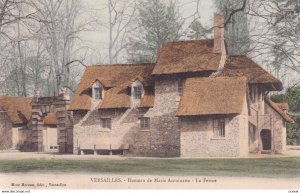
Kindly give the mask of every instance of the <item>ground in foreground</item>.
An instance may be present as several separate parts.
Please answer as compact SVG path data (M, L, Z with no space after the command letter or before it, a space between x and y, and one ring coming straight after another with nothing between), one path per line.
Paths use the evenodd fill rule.
M102 174L140 175L156 175L179 176L233 176L237 177L241 176L246 177L277 177L287 178L296 177L300 177L300 157L286 157L282 158L271 158L249 159L140 159L128 158L121 160L58 160L36 159L12 160L0 160L0 173L22 173L26 172L43 173L79 173Z

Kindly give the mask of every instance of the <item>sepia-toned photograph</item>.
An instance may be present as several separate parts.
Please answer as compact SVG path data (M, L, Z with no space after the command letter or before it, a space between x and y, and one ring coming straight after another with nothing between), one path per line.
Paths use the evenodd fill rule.
M230 190L234 189L251 190L283 190L287 193L299 193L300 189L300 0L4 0L0 0L0 189L3 193L20 191L28 193L35 190L78 190L167 189Z

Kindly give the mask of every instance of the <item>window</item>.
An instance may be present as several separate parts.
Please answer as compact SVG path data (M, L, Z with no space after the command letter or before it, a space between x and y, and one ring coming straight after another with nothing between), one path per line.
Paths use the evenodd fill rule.
M214 119L213 121L213 125L214 137L219 138L224 138L225 136L225 119Z
M184 80L180 79L179 81L178 79L178 92L180 96L182 95L184 84Z
M257 92L256 94L256 86L252 85L250 86L249 87L249 92L250 98L252 102L255 102Z
M134 86L133 89L133 95L134 99L141 99L142 97L142 87L140 86Z
M149 129L149 126L150 118L146 117L141 117L140 120L140 128L143 129Z
M101 100L102 98L102 88L101 87L98 87L94 88L94 98L98 100Z
M106 119L101 119L101 126L102 128L106 128L111 129L111 119L109 118L104 118Z

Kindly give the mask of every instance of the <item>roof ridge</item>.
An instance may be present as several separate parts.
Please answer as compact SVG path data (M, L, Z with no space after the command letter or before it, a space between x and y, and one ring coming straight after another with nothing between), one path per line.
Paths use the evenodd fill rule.
M1 98L5 98L18 99L33 99L33 97L26 97L12 96L0 96L0 100Z
M136 66L149 65L153 65L156 63L138 63L136 64L95 64L87 66L87 68L94 67L109 67L124 66Z
M206 41L212 41L215 39L210 38L212 39L205 39L191 40L182 40L168 41L163 43L163 44L167 44L174 43L172 44L184 43L182 42L187 43L195 42Z

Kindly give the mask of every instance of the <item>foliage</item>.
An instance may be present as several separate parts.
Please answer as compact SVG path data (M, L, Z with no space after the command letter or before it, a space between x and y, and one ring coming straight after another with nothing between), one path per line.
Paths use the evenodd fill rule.
M225 37L227 45L228 53L230 55L237 55L244 54L248 52L249 52L249 48L250 44L249 39L249 31L247 15L243 12L237 12L239 13L235 13L227 25L226 23L225 30ZM231 12L235 9L237 9L241 7L243 3L243 0L215 0L215 4L217 9L224 17L226 19Z
M299 116L300 110L300 89L294 88L291 88L287 89L286 93L272 95L271 98L274 102L279 102L277 103L283 102L287 102L289 105L289 112L291 112L291 114L295 114L295 115L291 117L294 119L295 123L288 124L287 127L287 143L290 144L300 144L300 114Z
M127 51L128 55L128 61L133 63L140 62L153 62L156 58L160 47L164 42L177 40L181 37L180 31L183 25L183 21L181 17L175 2L171 1L167 4L160 0L146 0L139 6L138 10L138 14L137 18L135 22L137 26L134 26L132 33L128 39L128 47Z
M205 39L209 38L207 37L210 32L212 31L207 29L206 29L202 24L199 19L195 19L194 22L193 20L189 27L189 34L186 36L190 39L196 40L201 39Z

